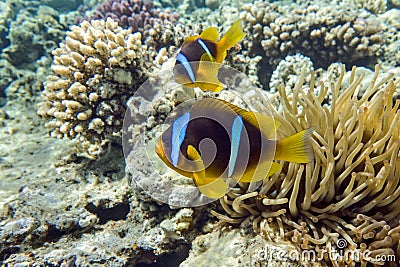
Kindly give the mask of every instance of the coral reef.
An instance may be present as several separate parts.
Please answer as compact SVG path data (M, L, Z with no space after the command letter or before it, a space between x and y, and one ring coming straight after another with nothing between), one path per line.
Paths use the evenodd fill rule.
M107 155L97 161L76 157L73 153L77 140L60 140L49 137L41 120L34 111L39 100L35 89L22 78L12 82L8 88L9 100L4 107L0 108L0 262L7 266L62 266L66 265L85 266L102 266L106 265L119 266L136 265L140 263L151 264L155 261L176 262L176 266L186 257L189 245L203 222L207 219L208 211L185 209L181 212L169 209L166 205L159 205L151 201L145 202L134 195L125 173L125 163L120 147L114 146ZM23 76L34 81L37 76ZM40 66L36 73L44 71ZM165 227L173 224L173 228Z
M0 50L9 44L9 42L6 37L9 30L8 25L8 21L7 21L10 15L11 9L7 3L5 2L0 2Z
M157 30L165 24L175 25L179 18L178 13L171 13L168 9L164 11L158 8L154 8L154 5L152 1L144 0L109 0L106 2L101 4L94 10L93 15L84 19L90 21L96 19L101 19L106 20L107 18L111 18L119 23L117 24L124 29L130 29L134 32L141 32L142 34L143 41L148 38L152 38L156 35L162 32ZM162 42L158 44L158 49L162 47L167 43ZM162 40L158 39L156 40L160 41Z
M367 63L369 59L373 59L382 53L382 48L386 41L383 35L385 24L379 23L374 16L367 12L360 12L358 8L348 3L342 4L321 1L313 5L308 2L295 3L284 5L262 1L258 1L252 4L245 4L241 16L245 23L245 29L249 32L248 37L243 43L245 52L251 55L261 55L265 58L261 63L263 72L275 67L284 57L291 54L300 53L311 58L317 68L322 66L326 67L333 62L340 62L354 64L362 60ZM262 84L268 84L264 80Z
M62 12L75 10L87 0L41 0L42 4L53 8L58 10Z
M311 78L311 72L314 70L312 61L307 57L300 54L295 54L294 56L290 55L286 56L284 60L280 61L276 68L271 75L271 79L269 84L270 92L278 92L277 88L283 84L289 90L294 87L299 75L303 73L306 79L306 82L309 82Z
M322 75L323 84L315 82L318 72L308 75L310 70L338 61L368 66L375 63L375 57L384 71L399 74L399 34L397 0L388 0L387 12L371 1L349 0L344 3L321 1L320 10L316 10L314 3L256 3L254 8L240 7L249 0L159 0L153 6L137 0L60 0L0 0L0 120L0 263L10 266L125 266L167 264L174 266L210 265L255 266L318 266L324 262L304 262L287 259L272 259L270 253L301 252L302 248L319 251L323 249L338 250L338 241L345 241L348 249L370 250L375 255L399 254L398 198L399 154L398 102L392 102L393 84L391 79L371 76L371 71L361 68L342 76L342 64L331 65L327 75ZM166 61L173 65L173 55L186 36L198 33L205 27L218 26L223 33L239 16L239 9L251 20L246 20L249 42L240 44L229 52L226 63L249 75L252 82L260 80L268 86L267 77L276 68L270 85L282 95L281 102L276 96L272 98L281 126L279 134L285 136L311 125L315 126L315 162L302 166L285 163L283 171L264 183L258 192L241 183L220 202L200 208L175 209L157 202L134 183L138 180L159 175L152 164L144 166L139 149L134 151L126 163L120 145L121 123L127 100L154 69L158 69ZM139 134L147 130L150 138L160 132L162 123L177 104L191 98L202 97L207 94L178 87L167 95L159 88L165 86L161 76L159 87L140 98L133 99L138 116L146 115L144 124L132 126L133 132ZM77 11L61 14L83 3L88 12L96 5L109 9L109 15L102 13L102 23L89 15L90 21L73 27L67 32L68 27L76 22ZM165 184L154 183L158 196L169 196L171 203L186 204L193 195L191 190L168 191ZM240 106L242 100L232 93L231 87L217 96ZM257 94L244 94L251 106L262 110L263 104ZM35 112L39 101L43 101L38 112L44 117L54 136L73 140L61 140L49 137L43 121ZM168 182L189 183L171 172L161 173ZM138 32L132 34L129 23L118 26L106 18L113 17L118 21L131 21ZM151 114L143 113L146 101L152 102L158 97ZM222 224L209 214L212 207L214 214L224 222L241 225L240 229ZM279 37L279 48L266 48L274 36ZM273 23L277 24L280 32L269 37L268 28L277 30ZM82 152L97 160L77 156L75 146ZM238 83L242 93L249 91L249 84ZM361 42L351 48L345 37ZM399 78L395 79L396 92L394 97L399 98ZM137 167L130 175L125 163ZM50 53L60 41L64 42L54 51L53 60ZM39 96L46 76L43 98ZM160 2L172 11L159 9ZM294 86L295 76L303 81ZM307 66L302 74L300 61ZM292 18L291 24L278 24ZM302 40L309 41L309 46L303 46ZM344 263L339 261L343 265L358 265L351 262ZM286 31L291 37L283 41ZM102 154L107 144L111 149ZM296 30L283 29L295 25ZM178 17L173 11L184 12ZM322 21L320 16L331 17Z
M51 69L55 73L47 77L43 94L44 100L39 109L39 114L49 119L45 126L52 128L51 136L59 138L81 138L86 151L90 155L95 156L101 154L103 145L111 140L118 139L121 130L126 100L134 93L137 86L147 78L146 74L152 71L153 59L148 56L147 47L142 44L140 33L131 34L131 30L124 30L110 18L106 21L100 20L94 20L90 23L85 21L79 26L73 26L67 34L66 42L61 44L59 48L53 51L54 59Z
M153 7L153 2L146 0L145 1L139 0L109 0L109 1L98 6L94 12L94 15L86 18L88 20L111 17L113 19L124 29L130 29L134 32L139 31L142 35L142 42L158 51L163 48L170 52L175 52L182 43L189 33L190 28L178 22L179 18L179 14L168 9L165 10Z
M355 68L350 76L348 86L344 86L343 79L345 70L343 65L341 75L337 81L328 86L321 82L317 91L314 76L307 89L303 89L304 76L300 76L299 80L292 92L287 93L283 86L279 87L280 105L275 112L275 117L281 124L278 134L284 137L311 126L315 128L313 146L315 153L315 160L305 165L285 163L282 171L265 180L259 192L252 192L244 185L233 190L220 201L228 216L213 212L221 220L236 224L242 222L247 216L254 216L253 228L269 240L290 240L303 249L312 249L321 254L329 252L336 253L357 250L361 253L369 250L371 258L361 258L362 263L379 264L378 259L379 255L395 255L395 262L399 261L399 227L400 210L397 204L400 196L400 163L399 159L400 145L400 101L393 102L393 95L399 85L394 83L390 75L382 78L377 67L374 76L362 96L358 97L360 86L363 76L355 76ZM332 261L333 266L343 266L344 258ZM322 104L331 95L332 103L329 107ZM359 266L350 259L345 266Z
M357 7L362 8L364 8L376 14L383 13L386 11L387 5L387 1L385 0L379 0L375 1L369 0L353 0Z
M140 263L149 264L158 261L178 262L185 258L191 240L199 227L204 212L185 209L179 213L153 203L144 203L132 195L131 188L124 176L123 156L117 148L105 159L92 165L86 161L54 167L59 157L68 151L68 144L49 137L42 133L43 129L38 127L42 134L28 134L24 131L19 131L26 136L22 139L30 145L22 148L19 141L15 138L13 145L35 156L38 167L33 167L21 157L21 163L28 172L18 174L20 163L12 163L16 169L6 167L9 157L8 152L0 166L7 175L0 180L8 185L2 187L1 195L0 208L0 261L8 266L27 265L59 266L63 265L90 266L104 266L104 264L116 266L136 265ZM171 222L176 223L176 229L164 227ZM20 175L20 179L15 179L16 175ZM8 138L13 135L3 135ZM25 120L20 122L27 124Z
M386 24L388 28L384 33L384 37L388 44L384 48L384 55L383 53L382 58L378 61L382 68L386 70L390 70L391 69L400 67L400 53L397 52L400 50L400 26L398 18L400 15L400 9L399 8L395 9L392 9L379 16L381 17L382 22Z
M58 12L50 7L44 6L39 6L36 10L24 9L20 11L15 21L11 22L10 27L9 35L8 37L11 45L3 49L2 58L6 59L15 66L27 67L27 65L34 62L41 57L50 54L53 49L57 47L58 43L63 39L66 28L65 25L61 25L58 20ZM34 11L34 14L29 13Z
M14 96L22 97L20 101L33 101L32 97L40 94L41 85L51 61L48 60L53 49L57 46L59 41L64 37L67 24L62 22L61 15L55 10L50 7L42 5L37 1L11 1L7 0L1 4L0 25L0 48L2 48L0 58L0 106L4 105L8 99L14 98L13 94L17 85L27 84L18 89L19 93ZM25 93L21 93L23 88L30 88ZM33 87L36 91L34 92L30 91Z
M58 138L79 138L82 142L80 151L91 157L96 157L102 154L109 141L115 141L120 142L120 133L127 100L154 69L172 56L187 35L188 29L181 24L176 24L177 14L171 14L154 8L151 1L108 1L98 7L93 16L87 21L83 21L80 26L73 26L64 43L57 49L53 51L54 59L52 67L53 74L48 77L45 83L44 99L38 113L50 121L45 124L53 129L51 135ZM107 22L101 19L94 18L107 18Z
M179 265L183 267L198 266L233 266L237 267L260 266L278 266L282 267L301 266L305 267L320 266L318 262L308 262L302 261L299 256L297 261L294 257L291 260L288 255L295 255L300 253L296 247L288 242L283 242L279 244L267 242L259 235L253 235L248 233L244 228L238 229L233 228L229 229L221 228L207 234L198 236L192 243L192 249L187 259ZM280 258L270 256L272 255L286 255ZM247 229L252 229L249 224Z
M389 0L389 4L393 7L398 7L396 8L400 7L400 1L398 0Z

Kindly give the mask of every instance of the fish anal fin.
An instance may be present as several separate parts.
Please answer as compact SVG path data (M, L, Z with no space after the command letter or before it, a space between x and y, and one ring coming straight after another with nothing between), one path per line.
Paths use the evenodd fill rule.
M276 150L274 160L282 160L297 163L307 163L314 159L314 152L311 144L312 134L314 128L312 127L295 134L277 141Z
M276 170L277 166L271 161L262 160L262 161L257 164L255 164L252 166L247 168L245 172L239 179L235 177L234 178L234 179L239 181L240 182L246 182L248 183L253 182L257 182L263 180L268 177L270 176L267 176L271 173L272 169Z
M195 183L200 192L204 195L210 198L215 198L215 199L223 197L227 192L228 188L228 186L222 178L208 178L200 180L203 183L196 182L195 178Z
M217 79L216 81L202 82L196 82L195 84L196 86L194 87L198 87L204 91L219 92L223 89L223 85Z
M217 41L219 35L217 27L210 27L206 29L201 33L200 38L207 40L209 40L215 42Z
M266 177L267 178L282 170L282 165L278 163L274 162L273 161L270 169Z

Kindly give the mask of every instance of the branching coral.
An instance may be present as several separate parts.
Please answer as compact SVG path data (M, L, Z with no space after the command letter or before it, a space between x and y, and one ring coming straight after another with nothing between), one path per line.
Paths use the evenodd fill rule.
M163 10L153 7L153 2L148 0L108 0L108 1L98 6L94 12L93 16L85 18L89 21L95 19L104 19L111 18L119 23L117 24L124 29L131 29L133 33L138 31L142 33L143 41L149 38L151 38L160 33L155 29L160 27L156 25L162 25L167 24L174 25L177 23L179 16L177 13L172 13L168 10L163 11ZM159 49L166 43L159 43Z
M92 18L88 21L83 21L80 26L73 26L63 44L53 52L55 56L52 67L54 74L49 76L46 81L44 95L45 99L39 110L39 114L50 120L45 124L52 129L51 135L58 138L81 139L80 146L86 154L97 158L104 150L105 144L113 140L120 142L120 133L123 118L126 107L126 100L134 94L136 89L148 76L155 68L172 56L187 34L186 28L181 24L175 25L177 15L153 8L151 1L114 1L110 0L99 7L94 17L107 17L107 22ZM118 23L127 28L119 27ZM116 21L112 19L120 16Z
M371 258L360 258L363 267L367 263L379 266L377 255L395 255L397 264L400 259L400 228L399 224L400 210L398 203L400 199L400 100L394 102L393 96L397 86L390 76L378 81L379 71L376 67L375 76L363 95L358 97L362 76L356 77L354 67L349 86L341 88L344 75L344 66L341 75L336 83L326 85L321 81L318 89L313 78L307 91L302 89L304 77L300 79L291 93L287 93L281 85L279 90L280 106L274 108L275 117L281 124L278 135L287 136L311 126L315 128L313 146L315 153L315 160L305 165L285 163L282 171L265 180L259 192L251 192L244 184L232 191L220 201L227 215L212 212L222 220L237 224L250 215L256 216L253 222L254 229L264 234L267 239L287 239L297 244L303 249L314 249L317 253L359 250L360 253L369 250ZM355 259L331 259L334 266L357 266ZM327 106L322 103L328 98L332 98L331 106Z
M136 88L146 77L147 72L151 71L153 66L153 60L150 56L146 46L142 45L140 33L131 34L131 30L124 30L110 18L106 21L94 20L90 23L86 21L79 26L73 26L67 34L66 42L61 44L59 49L54 50L54 60L51 68L54 74L47 77L43 94L44 100L39 109L39 114L48 119L46 126L52 129L51 136L59 138L80 138L84 141L81 145L86 148L89 155L95 156L102 152L103 145L118 136L121 130L126 100L134 94Z
M377 1L369 0L353 0L356 5L361 8L364 8L376 14L380 13L384 13L386 10L387 5L387 1L385 0L375 0Z
M251 55L259 55L266 56L262 66L274 68L284 57L291 54L300 53L311 58L312 62L319 63L316 67L327 66L333 62L340 62L353 64L361 59L367 62L380 54L384 43L383 32L386 26L378 22L376 17L366 12L360 13L357 7L347 3L346 5L320 1L318 5L308 2L294 3L290 5L283 5L277 2L271 3L264 1L258 1L252 4L245 4L241 14L249 37L243 42L245 50Z
M292 55L286 56L284 60L280 61L273 73L272 72L271 79L269 84L270 92L277 92L277 87L284 83L287 88L293 88L300 74L305 71L305 77L311 77L310 73L313 69L313 64L310 58L304 56L300 54L295 54L297 55Z

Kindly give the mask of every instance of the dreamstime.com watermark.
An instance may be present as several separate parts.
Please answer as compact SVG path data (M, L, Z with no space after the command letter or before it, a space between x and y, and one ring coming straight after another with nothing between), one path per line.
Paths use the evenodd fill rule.
M299 251L294 249L292 250L288 250L277 247L267 245L257 249L250 254L250 267L259 267L266 266L271 262L285 262L290 263L289 266L302 266L300 262L316 262L329 260L333 262L369 262L381 265L390 262L395 262L396 258L394 254L381 254L375 255L372 251L368 250L361 251L360 249L353 249L347 248L347 241L344 239L339 239L336 244L336 248L329 248L316 251L317 250L305 250Z

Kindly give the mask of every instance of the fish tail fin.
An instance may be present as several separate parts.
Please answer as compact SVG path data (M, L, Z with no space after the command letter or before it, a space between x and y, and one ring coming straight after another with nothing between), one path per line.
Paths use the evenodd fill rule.
M242 20L240 19L233 24L227 32L217 44L218 44L218 48L222 55L225 51L225 57L226 55L226 51L235 45L240 41L246 36L246 34L243 30L242 24ZM223 56L222 61L224 58Z
M313 149L311 143L311 136L314 129L312 126L311 128L307 129L295 134L277 141L276 150L274 159L281 160L298 163L307 163L314 159L314 154Z

